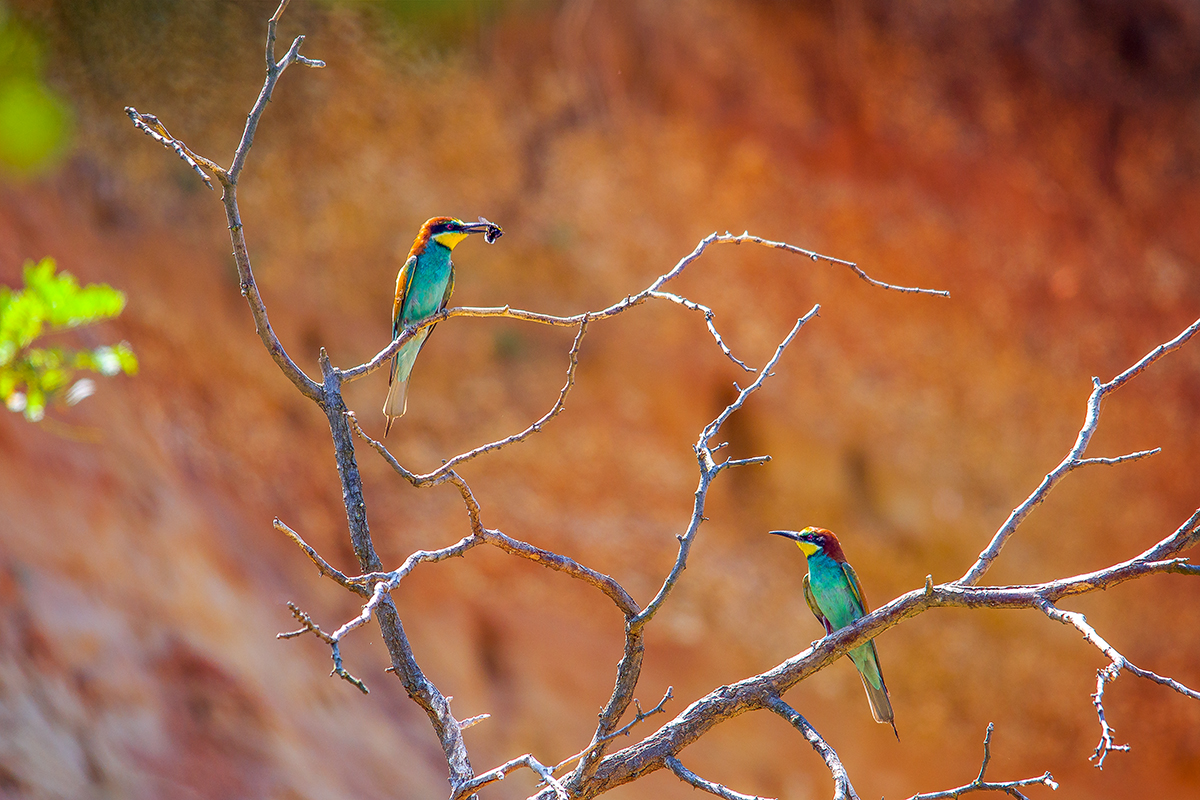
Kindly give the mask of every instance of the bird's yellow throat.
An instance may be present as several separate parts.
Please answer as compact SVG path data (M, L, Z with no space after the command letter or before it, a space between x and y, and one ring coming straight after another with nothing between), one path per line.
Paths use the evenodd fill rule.
M797 544L806 557L815 554L820 548L815 544L805 541L797 541Z
M436 234L432 237L435 241L451 250L459 243L469 235L463 232L454 232L448 231Z

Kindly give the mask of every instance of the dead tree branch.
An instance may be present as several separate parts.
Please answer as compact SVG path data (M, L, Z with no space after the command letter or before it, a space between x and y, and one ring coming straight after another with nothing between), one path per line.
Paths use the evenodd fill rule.
M1061 462L1045 476L1041 483L1027 499L1014 509L972 566L958 581L969 586L978 583L1000 553L1005 544L1031 511L1043 502L1057 483L1071 471L1081 466L1097 463L1113 464L1145 457L1158 452L1158 448L1112 459L1085 459L1084 454L1098 425L1102 402L1105 397L1118 389L1166 354L1179 348L1200 330L1199 318L1173 339L1156 347L1136 363L1106 383L1101 383L1098 377L1093 377L1093 390L1088 400L1084 423L1073 446Z
M759 796L747 795L729 789L725 786L708 781L702 778L682 765L680 761L672 756L665 760L666 766L680 779L696 788L701 789L726 800L770 800Z
M982 764L979 773L973 781L958 788L936 792L913 795L909 800L956 800L964 794L979 791L997 791L1006 793L1021 800L1027 800L1025 795L1018 790L1023 787L1035 785L1043 785L1057 791L1058 786L1049 771L1038 777L1004 782L989 782L985 780L985 773L990 761L990 741L995 725L989 722L985 735Z
M859 800L850 780L846 769L835 751L807 720L779 697L768 697L767 707L786 720L800 732L826 764L833 778L835 787L834 800Z

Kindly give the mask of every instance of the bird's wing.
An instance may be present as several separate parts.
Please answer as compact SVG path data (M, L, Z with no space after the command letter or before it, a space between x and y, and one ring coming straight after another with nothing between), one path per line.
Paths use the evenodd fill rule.
M842 561L841 566L855 600L859 606L862 614L864 615L869 611L869 607L856 574L850 564Z
M417 263L416 255L409 257L398 273L393 314L393 339L400 334L403 327L403 312L407 301L410 285Z
M453 264L451 263L449 278L445 292L440 305L440 308L444 310L447 306L454 289L455 281L455 277Z
M802 581L803 588L803 592L806 603L816 618L823 626L827 635L831 633L833 629L828 620L821 611L812 592L810 584L810 576L805 574Z

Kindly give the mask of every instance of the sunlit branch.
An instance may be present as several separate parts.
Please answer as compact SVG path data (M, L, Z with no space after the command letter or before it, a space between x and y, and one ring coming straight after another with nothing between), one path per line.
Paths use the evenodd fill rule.
M1112 662L1097 672L1097 690L1093 697L1093 703L1096 709L1101 727L1101 738L1092 757L1098 768L1102 768L1108 753L1112 751L1129 751L1129 745L1115 745L1113 737L1114 730L1107 721L1103 705L1103 697L1106 684L1116 679L1122 670L1127 670L1136 675L1168 687L1192 699L1200 700L1200 694L1177 681L1140 668L1133 664L1103 638L1086 620L1084 614L1060 610L1048 601L1039 602L1037 607L1053 620L1075 627L1085 638Z
M714 323L715 314L711 308L702 304L692 301L677 294L668 292L656 291L649 293L650 297L667 300L680 305L690 310L701 312L705 319L708 330L723 353L734 363L747 372L754 373L755 369L749 366L735 356L717 330Z
M700 470L699 484L694 495L693 510L684 534L676 536L679 543L676 560L656 595L644 609L627 621L624 653L618 667L613 693L602 711L586 755L568 780L568 785L575 789L589 780L605 754L609 737L631 702L640 675L644 648L644 629L667 599L685 568L692 544L704 519L704 509L710 484L730 462L717 463L712 453L723 445L711 446L711 441L731 414L741 407L749 396L760 388L769 377L788 346L806 323L818 314L820 306L816 305L799 319L777 347L771 358L748 387L740 390L738 396L711 422L705 426L693 447ZM760 459L750 459L746 463L758 463Z
M395 471L414 486L420 488L436 485L447 480L449 475L460 465L477 457L522 441L539 432L551 420L563 411L567 396L574 386L580 348L589 322L586 316L579 324L579 328L568 355L568 366L566 380L556 400L548 412L521 432L475 448L446 460L440 467L426 474L414 473L402 466L383 443L368 436L361 428L356 419L351 414L351 424L356 433L383 457Z
M207 159L194 153L181 141L172 136L166 128L154 114L142 114L132 107L125 107L124 111L131 119L136 128L164 146L172 150L197 173L210 190L215 189L211 180L201 167L201 164L215 172L225 172L222 168Z
M768 800L768 798L743 794L732 790L720 784L713 783L702 778L682 765L678 758L669 757L664 760L665 766L686 783L727 800Z
M826 764L834 781L834 800L858 800L858 797L850 781L848 773L835 751L803 716L777 696L770 696L766 702L766 706L794 726L805 738Z
M702 431L694 447L701 471L700 487L696 490L692 516L686 531L679 539L679 549L675 563L655 597L631 623L631 628L641 628L657 613L674 587L680 575L685 568L691 545L703 519L704 505L709 485L722 467L713 459L713 449L710 443L726 420L743 405L747 398L763 385L789 345L805 324L819 313L820 306L816 305L797 321L785 338L780 342L771 358L748 387L741 390L736 398L711 422Z
M331 647L332 658L334 663L334 668L330 674L340 677L353 685L363 693L368 695L369 691L363 682L345 670L340 652L340 644L339 639L325 632L312 620L310 616L301 610L293 603L289 602L288 606L294 616L304 627L296 631L277 634L277 639L288 639L297 637L307 633L312 633Z
M320 574L333 580L340 585L349 590L364 596L370 596L370 590L356 580L348 578L345 574L328 564L329 563L297 533L277 518L273 522L275 529L283 533L303 550L316 565Z
M1200 329L1199 318L1173 339L1158 346L1132 366L1105 384L1093 376L1093 390L1088 398L1085 419L1074 445L1063 460L1046 476L1030 496L1014 509L972 566L958 581L964 584L976 584L987 571L1008 540L1032 510L1044 501L1056 484L1072 470L1087 463L1119 463L1151 455L1159 450L1144 451L1112 459L1084 459L1084 454L1098 425L1102 400L1109 394L1122 386L1160 358L1183 345Z
M483 787L504 779L509 774L518 768L525 767L530 769L539 775L545 783L549 785L555 796L561 800L571 800L570 796L560 782L553 777L549 768L541 764L529 754L525 754L458 786L451 795L451 800L461 800L473 794Z
M949 790L914 795L908 800L956 800L964 794L979 791L997 791L1006 793L1021 800L1027 800L1019 789L1027 786L1044 785L1054 791L1059 787L1048 770L1042 776L1006 782L990 782L985 780L985 773L990 761L990 740L995 725L989 722L985 736L981 768L976 778L968 784Z
M344 380L348 382L364 376L384 366L393 355L420 329L454 317L493 317L513 319L560 327L573 327L588 319L595 321L608 319L659 295L662 286L677 277L703 254L710 245L751 243L804 256L814 260L824 260L830 263L846 266L873 285L883 288L903 292L949 297L949 292L912 287L903 287L878 281L868 276L853 263L820 254L782 242L775 242L745 233L738 235L713 233L701 240L694 250L679 260L671 270L659 276L646 288L603 309L574 315L562 316L503 307L462 307L443 310L405 329L401 334L369 361L361 365L341 371ZM668 297L663 297L675 303L674 296Z
M587 748L557 764L551 771L556 774L567 766L587 756L600 744L623 735L627 735L631 729L644 720L658 713L665 712L665 703L672 698L673 687L668 687L663 697L654 708L644 712L635 698L634 703L636 713L634 719L619 729L607 735L598 741L594 742Z
M664 759L676 755L721 722L752 710L771 708L771 700L854 649L892 627L933 608L1038 609L1063 597L1104 590L1134 579L1154 574L1173 573L1196 577L1200 572L1182 559L1152 560L1145 554L1136 559L1090 573L1037 584L1006 586L969 586L954 582L933 586L932 581L885 604L850 625L834 631L795 656L762 673L722 687L697 700L658 730L639 742L607 755L594 769L587 784L587 797L595 796L665 766ZM1156 553L1170 542L1179 540L1183 526L1146 553Z

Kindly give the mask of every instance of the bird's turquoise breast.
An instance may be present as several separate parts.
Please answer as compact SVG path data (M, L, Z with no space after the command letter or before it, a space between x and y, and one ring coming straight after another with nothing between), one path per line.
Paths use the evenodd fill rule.
M439 311L450 279L452 268L449 249L432 242L418 258L408 289L408 294L402 314L404 320L409 322L422 319Z
M818 606L835 630L847 626L862 616L862 611L855 599L853 591L840 564L823 553L818 553L808 558L811 590Z

